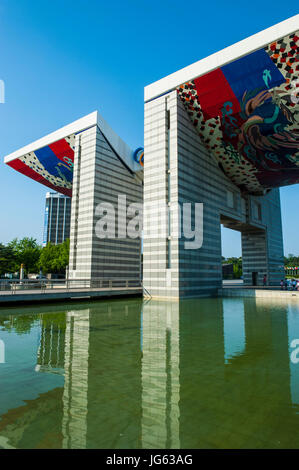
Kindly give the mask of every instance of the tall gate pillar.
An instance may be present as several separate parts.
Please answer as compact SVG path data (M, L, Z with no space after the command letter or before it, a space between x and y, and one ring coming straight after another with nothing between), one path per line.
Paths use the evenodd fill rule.
M244 261L245 283L250 284L251 270L253 266L258 272L257 279L260 284L263 275L267 274L270 283L276 284L283 274L283 261L279 190L272 190L268 195L261 197L244 196L241 192L222 171L214 157L203 144L184 107L175 90L145 103L145 148L144 181L145 226L143 252L143 277L144 287L155 298L170 298L196 297L216 295L222 284L221 225L223 219L232 220L234 229L244 232L242 239ZM191 208L191 220L187 219ZM252 249L253 242L257 248Z

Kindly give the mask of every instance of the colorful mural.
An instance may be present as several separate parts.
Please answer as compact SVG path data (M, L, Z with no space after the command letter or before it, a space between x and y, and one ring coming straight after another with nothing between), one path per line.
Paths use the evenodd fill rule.
M70 197L72 196L73 167L74 163L75 138L76 134L72 134L66 137L37 150L33 151L13 160L7 162L8 165L21 173L42 184L54 190ZM142 172L144 161L144 149L140 147L133 152L131 156L140 166Z
M193 124L206 147L215 156L221 170L237 185L245 192L252 194L262 194L269 188L299 183L299 94L299 31L272 43L263 48L177 87L177 91ZM72 192L75 134L66 137L39 149L7 162L9 166L56 191L71 196ZM131 153L131 158L140 165L141 171L144 163L144 150L140 147Z
M45 185L52 189L68 196L72 196L73 165L74 161L75 133L49 145L29 153L17 159L8 162L7 164L18 171L40 183Z
M299 183L299 108L298 104L299 84L299 31L235 61L179 86L177 90L191 120L207 149L213 153L218 162L219 166L230 179L244 191L253 194L262 194L269 188Z

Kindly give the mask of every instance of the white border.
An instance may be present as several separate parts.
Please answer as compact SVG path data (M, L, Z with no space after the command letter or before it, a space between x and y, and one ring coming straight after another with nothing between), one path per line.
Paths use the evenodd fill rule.
M184 83L207 73L254 51L266 46L268 44L294 32L299 29L299 14L290 18L262 31L213 54L184 68L161 79L145 87L144 92L144 100L148 101L166 93L174 89L178 86Z

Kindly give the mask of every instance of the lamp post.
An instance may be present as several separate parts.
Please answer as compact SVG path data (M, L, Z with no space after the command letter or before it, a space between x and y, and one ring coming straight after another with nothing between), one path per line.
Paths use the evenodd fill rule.
M21 264L20 271L20 279L21 281L24 277L24 264Z

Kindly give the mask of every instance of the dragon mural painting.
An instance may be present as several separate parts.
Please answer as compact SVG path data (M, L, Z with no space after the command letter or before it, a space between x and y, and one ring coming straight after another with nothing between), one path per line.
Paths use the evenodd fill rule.
M214 154L220 167L229 178L245 192L253 194L264 194L265 190L275 187L299 183L299 113L297 96L299 91L299 67L298 63L299 49L299 31L222 67L179 86L177 91L191 119L207 149Z
M299 77L299 31L272 43L263 48L177 87L178 93L194 125L207 149L214 154L220 167L229 178L246 193L261 195L270 188L299 183L299 111L298 107ZM75 141L76 135L72 134L53 143L7 162L9 166L56 191L71 196L72 192ZM132 153L132 159L139 164L142 171L144 160L144 150L140 147Z

